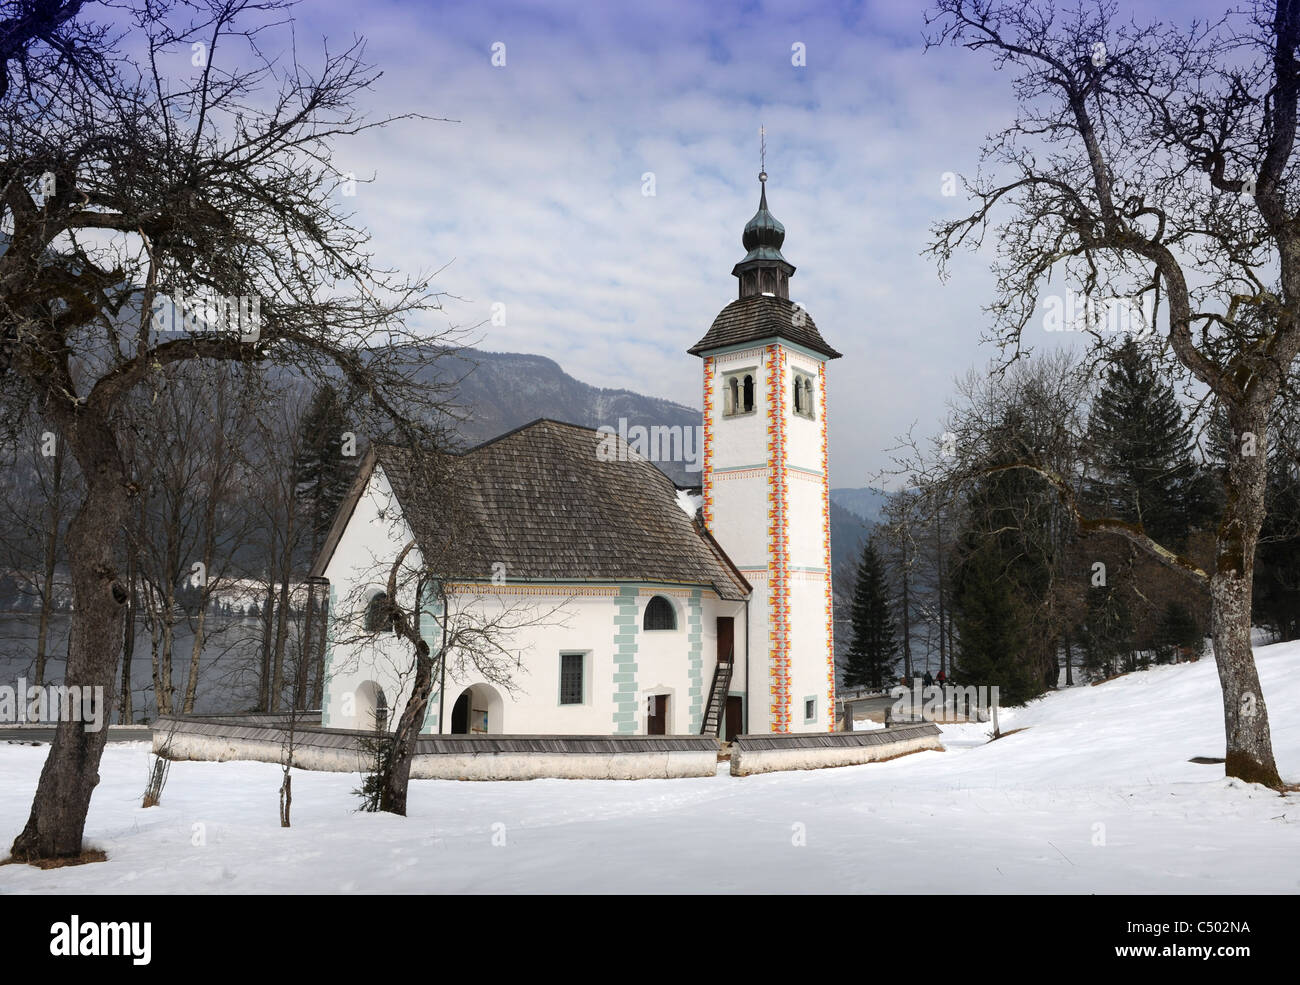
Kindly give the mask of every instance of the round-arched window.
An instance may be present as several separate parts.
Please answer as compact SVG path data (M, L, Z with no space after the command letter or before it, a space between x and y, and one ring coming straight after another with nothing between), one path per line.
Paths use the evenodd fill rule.
M643 621L643 629L649 631L676 630L676 611L672 604L665 598L661 596L654 596L647 605Z
M379 632L392 628L393 623L389 609L387 593L381 591L374 594L367 604L364 622L365 630L369 632Z

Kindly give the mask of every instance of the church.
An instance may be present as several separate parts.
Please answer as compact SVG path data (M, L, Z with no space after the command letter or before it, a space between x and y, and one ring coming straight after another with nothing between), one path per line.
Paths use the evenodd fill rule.
M739 291L690 351L702 364L703 434L702 487L684 490L638 453L602 454L608 434L562 422L541 419L461 453L464 480L475 549L437 592L422 597L420 632L436 656L447 626L473 619L494 627L490 657L473 660L449 645L434 682L423 731L434 734L561 735L719 735L836 731L827 443L827 363L839 356L788 292L795 269L781 254L786 231L768 208L764 172L758 210L743 229L744 256L732 269ZM412 645L371 618L391 567L405 545L432 552L439 535L437 518L417 508L422 491L399 448L377 444L368 451L312 570L329 595L322 726L341 729L384 728L400 712L411 689Z

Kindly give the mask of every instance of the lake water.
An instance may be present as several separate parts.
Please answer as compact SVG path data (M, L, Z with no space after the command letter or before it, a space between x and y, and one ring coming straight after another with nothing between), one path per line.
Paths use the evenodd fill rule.
M200 661L195 713L209 713L250 710L256 702L258 661L260 656L261 619L254 617L209 616L206 625L208 636ZM16 686L20 677L32 683L35 660L39 613L0 613L0 685ZM150 637L147 629L141 628L136 637L131 676L134 720L140 722L152 719L157 711L153 688ZM64 612L51 615L45 676L46 684L61 684L64 679L70 615ZM173 653L174 707L179 708L187 681L193 637L185 623L177 627ZM118 721L115 698L120 686L120 661L119 676L114 686L113 723Z

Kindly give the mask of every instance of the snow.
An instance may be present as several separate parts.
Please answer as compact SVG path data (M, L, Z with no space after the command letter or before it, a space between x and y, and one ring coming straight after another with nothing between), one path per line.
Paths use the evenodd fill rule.
M591 892L1296 893L1300 883L1300 794L1285 795L1224 779L1221 766L1190 764L1190 757L1223 755L1220 695L1212 658L1197 663L1157 668L1093 687L1079 686L1000 715L1003 730L1025 729L990 744L987 723L943 727L947 752L926 752L879 764L736 779L727 776L680 780L484 782L412 781L409 818L354 813L357 775L295 773L292 829L277 826L278 767L252 763L175 763L159 808L139 808L150 753L145 744L109 745L86 831L88 843L109 853L105 863L43 871L23 866L0 866L0 893ZM1282 775L1300 780L1300 642L1256 650ZM24 823L46 748L0 743L0 839L6 846Z
M852 731L861 731L878 730L886 728L885 723L863 718L853 720L852 727Z
M694 519L704 503L702 495L697 494L688 489L678 489L676 496L677 504L689 518Z

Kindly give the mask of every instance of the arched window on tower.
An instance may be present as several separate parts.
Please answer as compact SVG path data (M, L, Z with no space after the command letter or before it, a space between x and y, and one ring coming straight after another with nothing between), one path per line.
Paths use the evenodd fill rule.
M643 630L652 631L676 630L676 611L672 604L662 596L653 596L647 605L643 620Z
M748 414L754 412L754 396L755 386L752 371L739 371L726 376L723 400L724 405L723 414L727 417Z
M808 419L813 419L814 395L812 377L797 372L794 377L793 408L795 414Z

